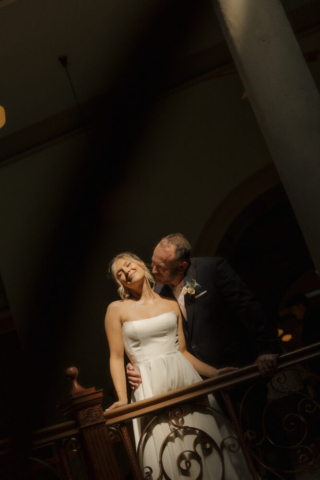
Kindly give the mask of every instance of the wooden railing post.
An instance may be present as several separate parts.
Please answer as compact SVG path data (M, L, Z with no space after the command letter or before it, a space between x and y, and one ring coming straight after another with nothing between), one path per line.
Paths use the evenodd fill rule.
M109 436L108 430L106 426L101 403L103 397L102 390L97 390L94 388L85 389L80 386L77 381L78 370L74 367L70 367L66 371L67 376L72 379L72 389L70 394L62 403L58 405L58 409L69 419L76 420L81 436L80 440L86 462L87 473L90 480L122 480L122 476L117 462Z

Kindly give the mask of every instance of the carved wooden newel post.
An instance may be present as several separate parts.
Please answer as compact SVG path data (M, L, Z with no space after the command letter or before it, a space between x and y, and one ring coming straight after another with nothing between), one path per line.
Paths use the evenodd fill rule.
M122 480L122 476L112 447L102 410L101 403L103 397L102 390L97 390L94 388L85 389L80 386L77 381L78 370L74 367L70 367L66 371L67 376L72 379L72 389L70 395L57 407L68 419L76 421L81 434L81 445L83 450L89 480Z

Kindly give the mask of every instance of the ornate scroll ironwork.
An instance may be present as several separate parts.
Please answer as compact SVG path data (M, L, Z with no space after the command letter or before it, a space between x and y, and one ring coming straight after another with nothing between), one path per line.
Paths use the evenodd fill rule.
M34 457L28 457L28 460L35 462L41 465L51 471L55 476L57 478L60 480L62 480L61 476L60 475L57 470L53 467L47 462L41 459Z
M74 437L72 437L66 440L66 444L70 449L73 452L78 452L81 447L80 443L78 438Z
M166 468L164 458L166 449L169 449L172 458L174 448L170 448L177 440L189 435L193 435L192 448L188 448L179 452L175 461L179 474L187 476L192 473L195 480L201 479L203 474L203 459L216 452L220 461L220 477L217 476L217 480L224 480L225 476L224 450L232 454L238 452L240 448L237 438L231 435L221 440L220 444L206 432L199 428L186 424L186 415L191 412L195 411L205 413L211 412L214 416L219 415L229 424L232 432L232 427L227 417L218 410L212 407L198 403L193 405L185 404L182 406L176 406L168 410L160 412L149 421L143 430L140 439L137 450L137 455L140 460L140 465L144 480L172 480ZM154 472L151 466L145 465L141 465L142 452L148 439L152 434L155 427L164 424L170 430L164 438L158 453L159 468L159 472Z
M252 456L260 466L262 472L267 469L272 472L275 477L284 480L288 474L295 474L313 467L320 458L320 408L314 387L320 380L315 374L309 374L305 369L303 377L297 368L283 371L277 375L267 384L263 380L259 380L248 388L243 397L240 407L240 421L248 447Z
M51 471L55 476L61 480L73 480L74 478L73 470L72 466L74 462L77 464L77 456L82 453L80 443L78 437L70 437L68 438L62 438L55 441L53 440L47 444L33 448L34 455L27 457L30 461L38 465L34 471L35 478L37 478L37 470L47 469ZM47 458L42 458L45 454ZM35 456L36 452L38 456ZM42 478L41 474L39 478Z

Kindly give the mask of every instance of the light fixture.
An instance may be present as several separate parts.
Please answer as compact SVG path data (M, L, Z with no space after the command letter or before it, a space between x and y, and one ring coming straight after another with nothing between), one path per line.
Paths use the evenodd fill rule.
M0 105L0 128L1 128L5 125L6 121L5 109Z
M82 125L83 126L85 126L84 117L83 117L81 109L79 103L74 86L68 69L68 57L65 55L63 55L58 58L58 60L62 66L65 70L68 80L69 83L73 94L79 115Z
M289 342L292 338L292 335L290 334L286 334L282 336L281 341L285 342Z

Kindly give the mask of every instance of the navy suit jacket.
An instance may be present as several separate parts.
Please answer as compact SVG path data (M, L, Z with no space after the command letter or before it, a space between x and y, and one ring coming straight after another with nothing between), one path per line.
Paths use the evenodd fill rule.
M188 322L183 317L183 326L188 350L199 359L217 368L228 366L240 367L254 362L259 355L265 353L281 353L279 343L265 313L249 289L232 268L224 259L217 257L192 258L185 275L184 282L195 279L199 286L194 296L185 295L185 300ZM163 296L174 298L171 288L167 285L157 285L155 291Z

